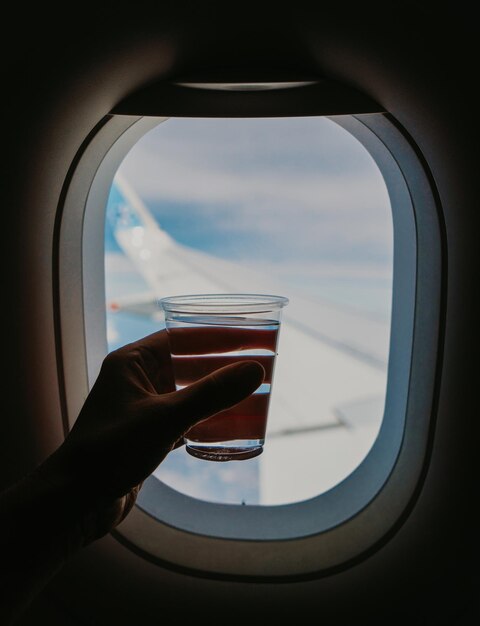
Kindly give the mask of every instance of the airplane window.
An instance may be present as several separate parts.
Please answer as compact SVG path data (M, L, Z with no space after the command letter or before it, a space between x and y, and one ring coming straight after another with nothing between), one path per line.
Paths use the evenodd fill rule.
M393 236L391 205L383 177L373 158L356 138L329 118L226 119L168 119L140 138L124 159L110 188L105 221L105 273L108 350L165 327L157 301L161 297L185 293L271 293L287 296L291 302L283 314L264 451L259 457L241 462L217 463L190 457L183 447L171 453L154 474L157 478L180 493L211 502L253 505L276 505L302 501L327 491L351 474L370 451L382 423L386 393L392 290Z

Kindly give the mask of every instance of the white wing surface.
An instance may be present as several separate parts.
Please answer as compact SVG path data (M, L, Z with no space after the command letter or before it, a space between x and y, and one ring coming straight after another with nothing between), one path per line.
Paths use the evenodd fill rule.
M114 217L113 229L117 242L148 285L149 292L142 297L126 295L114 303L117 309L150 316L162 323L163 316L156 306L156 299L166 296L193 293L268 293L288 296L290 301L283 314L269 416L265 458L262 479L267 489L273 490L265 499L275 502L277 496L273 485L281 483L284 492L290 480L292 489L301 497L302 488L288 472L272 481L268 471L281 472L281 459L289 456L293 436L298 450L304 450L297 463L308 464L304 469L308 475L310 463L318 478L318 456L322 456L328 471L325 475L325 488L344 477L346 464L355 467L368 452L381 423L385 393L390 328L387 322L293 292L291 288L246 266L214 257L179 244L164 231L126 182L117 176L115 182L127 203L121 212Z

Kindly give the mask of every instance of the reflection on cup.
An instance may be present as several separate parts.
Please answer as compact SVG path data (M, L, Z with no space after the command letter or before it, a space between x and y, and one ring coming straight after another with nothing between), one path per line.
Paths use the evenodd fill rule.
M221 461L249 459L260 454L263 450L282 308L288 303L288 299L280 296L239 294L173 296L159 301L164 311L170 346L176 388L180 389L225 365L246 360L255 360L263 366L265 373L263 384L250 396L231 408L216 414L191 428L185 436L186 449L192 455L206 460Z

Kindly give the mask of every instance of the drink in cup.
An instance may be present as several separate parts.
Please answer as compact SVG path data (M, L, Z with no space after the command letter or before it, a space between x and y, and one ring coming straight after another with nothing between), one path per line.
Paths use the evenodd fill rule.
M164 298L159 302L165 313L166 328L168 333L176 388L180 389L224 366L237 362L252 360L259 362L265 370L265 378L262 385L250 396L231 408L220 412L192 427L185 435L186 450L192 455L206 460L219 461L249 459L262 453L264 443L282 308L288 303L288 299L280 296L240 294L220 294L216 295L193 295Z

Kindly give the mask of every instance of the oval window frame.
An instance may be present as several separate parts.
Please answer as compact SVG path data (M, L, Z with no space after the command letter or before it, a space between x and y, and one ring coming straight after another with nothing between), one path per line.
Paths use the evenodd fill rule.
M136 506L114 534L118 539L137 552L168 567L203 576L250 580L267 580L316 576L345 566L378 545L404 517L420 483L431 435L441 315L442 277L442 236L436 194L426 167L413 142L386 113L328 116L364 144L382 172L390 197L394 227L394 255L392 320L385 414L378 437L362 463L338 485L315 498L287 505L242 507L201 501L177 492L153 477L146 481ZM72 426L107 353L105 314L104 257L104 212L113 177L124 156L142 135L167 118L116 115L105 118L86 141L75 161L64 197L58 240L58 265L59 342L63 373L66 432Z

